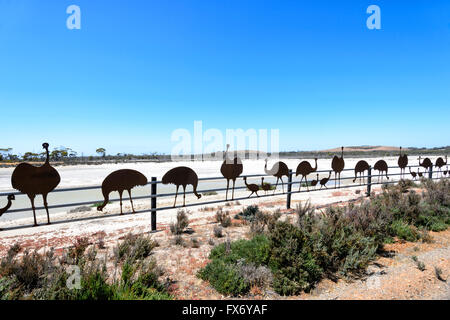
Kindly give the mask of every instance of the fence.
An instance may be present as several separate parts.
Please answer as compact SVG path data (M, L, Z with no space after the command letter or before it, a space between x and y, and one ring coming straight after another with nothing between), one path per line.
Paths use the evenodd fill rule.
M149 195L133 197L133 200L150 199L150 209L146 210L136 211L136 213L151 213L151 230L156 232L157 222L157 212L177 208L182 208L182 206L175 206L157 207L157 199L175 196L175 193L164 193L158 194L158 185L163 183L153 176L148 184L151 185L151 192ZM301 191L293 191L293 186L298 185L301 181L293 181L294 172L290 169L287 185L287 192L284 193L277 189L273 193L259 196L259 198L272 197L286 195L286 208L290 210L292 195L294 194L310 192L318 192L335 188L336 179L330 177L328 184L332 184L333 188L317 188L307 191L305 185ZM372 190L372 186L376 185L397 183L400 179L396 180L392 179L387 181L374 182L372 178L385 177L385 174L372 174L372 167L370 167L366 175L361 176L366 182L361 184L356 183L340 186L339 189L359 187L366 186L366 195L370 197ZM103 199L99 200L60 204L56 205L48 205L49 209L65 208L88 205L104 201ZM186 204L186 207L190 207L228 202L233 201L245 200L249 197L239 197L232 200L216 200L191 203ZM120 215L118 213L99 216L57 221L58 224L89 220L108 218ZM53 193L101 189L101 186L92 186L88 187L66 188L55 189ZM213 188L215 189L197 190L199 194L210 192L217 192L226 191L226 188ZM8 210L5 214L20 212L32 211L31 207ZM198 182L219 180L224 181L224 177L213 177L209 178L200 178ZM243 175L238 178L249 177L269 177L273 178L273 176L265 174L257 174L253 175ZM438 172L433 178L433 169L428 170L428 179L442 179L438 176ZM19 192L2 192L0 197L6 196L10 194L26 196ZM8 230L29 227L31 226L20 226L16 227L4 228ZM314 174L327 173L331 170L321 170L313 173ZM401 176L401 173L390 173L389 177ZM354 176L340 178L340 180L353 180ZM235 190L246 189L246 186L236 186ZM344 169L343 172L354 172L354 169ZM411 177L410 172L405 172L404 177ZM36 207L36 211L46 209L43 207ZM193 194L193 191L186 191L186 195ZM407 166L410 168L417 168L421 166ZM389 167L389 169L401 169L398 167ZM119 198L109 200L112 201L119 201ZM282 189L279 183L278 189ZM356 181L359 181L359 175Z

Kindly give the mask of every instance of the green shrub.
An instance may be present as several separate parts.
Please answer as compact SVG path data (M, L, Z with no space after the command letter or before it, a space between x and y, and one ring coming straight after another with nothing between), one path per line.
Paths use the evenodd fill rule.
M236 218L241 218L251 222L255 219L256 215L259 211L259 210L258 206L248 206L241 212L236 215Z
M199 271L198 275L201 279L209 281L211 285L220 293L233 296L245 294L249 289L251 284L265 284L271 281L267 273L268 269L262 266L268 263L269 259L269 241L265 236L259 235L250 240L240 240L230 243L228 241L217 246L212 250L209 257L212 261L204 268ZM249 272L253 267L257 273L250 277Z
M212 285L223 293L237 295L247 291L249 285L266 286L269 282L277 293L284 295L290 295L309 290L325 275L335 280L338 275L347 277L361 274L376 257L376 253L382 250L385 243L393 243L393 236L409 241L431 241L427 230L439 231L444 230L450 225L450 185L448 181L433 182L423 181L426 191L421 195L409 190L414 184L407 181L397 186L383 186L381 194L372 197L358 206L350 204L346 207L330 207L318 214L308 201L297 207L297 221L295 225L285 222L278 222L279 214L272 216L261 212L256 205L248 207L236 216L251 222L251 231L254 236L251 240L241 240L220 245L214 248L210 255L212 262L199 272L203 278L209 280Z
M216 259L211 262L204 268L199 271L198 274L199 277L204 280L209 281L210 285L214 287L218 292L226 295L230 295L234 296L246 294L249 291L250 287L249 283L241 276L234 265L229 264L225 262L221 259Z
M151 255L154 248L158 246L157 242L152 240L150 236L142 235L134 235L130 233L126 235L124 240L117 245L114 249L114 254L117 261L122 261L126 260L131 263L137 260L141 260Z
M271 251L269 265L274 271L274 288L277 293L284 295L288 295L297 294L304 290L309 290L315 282L321 278L323 270L318 264L311 249L312 249L308 244L308 239L302 231L289 223L283 222L278 222L271 233L269 238Z
M225 244L221 244L215 247L211 252L209 257L213 260L222 260L228 263L235 264L238 260L243 259L247 263L251 263L258 265L267 264L269 260L270 255L269 240L264 235L254 236L251 240L239 240L231 243L230 252L227 252Z
M416 241L421 238L420 237L420 236L416 229L402 220L396 220L391 224L390 229L392 235L404 240L409 241Z
M121 265L121 272L119 277L112 277L107 273L106 258L98 258L96 250L92 248L86 251L86 241L82 240L76 242L74 246L68 248L59 260L55 257L52 249L41 255L36 251L30 252L26 251L21 258L16 257L20 251L20 246L13 246L5 257L0 260L0 299L34 299L57 300L102 300L125 299L172 299L165 287L158 279L161 274L153 258L147 259L155 244L146 236L129 236L115 248L116 256L115 265ZM72 266L75 261L80 273L80 288L69 289L67 285L68 278L67 267Z

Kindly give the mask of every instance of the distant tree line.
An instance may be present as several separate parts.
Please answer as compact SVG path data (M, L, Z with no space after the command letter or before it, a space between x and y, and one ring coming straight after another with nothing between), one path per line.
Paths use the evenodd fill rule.
M49 155L51 161L60 162L66 164L92 163L130 161L137 160L143 161L146 160L150 161L161 160L166 161L170 159L170 156L153 152L146 154L138 155L123 153L118 153L115 155L106 155L106 149L101 147L96 149L97 156L81 156L74 150L70 148L61 146L52 150ZM0 162L7 163L23 161L30 162L40 162L45 161L46 156L45 152L37 153L28 151L22 154L13 154L13 148L0 148Z
M96 149L97 156L81 156L74 150L70 148L61 146L53 149L50 153L50 157L51 161L58 162L65 164L98 164L106 162L152 161L171 161L171 156L163 153L152 152L139 155L123 153L118 153L115 155L107 155L105 147L100 147ZM31 162L41 162L45 160L45 152L38 153L30 152L26 152L22 154L13 154L13 148L0 148L0 162L5 164L22 161ZM322 158L330 158L336 153L330 152L302 151L285 151L279 153L280 158L295 158L297 159L317 157ZM383 157L398 156L398 151L389 151L369 150L367 151L345 151L345 157ZM427 148L422 148L408 147L405 153L412 155L441 155L450 153L450 146L445 147ZM199 155L192 155L191 159L199 159ZM257 157L261 159L266 157L267 155ZM248 157L246 152L245 158ZM363 149L363 147L357 147Z

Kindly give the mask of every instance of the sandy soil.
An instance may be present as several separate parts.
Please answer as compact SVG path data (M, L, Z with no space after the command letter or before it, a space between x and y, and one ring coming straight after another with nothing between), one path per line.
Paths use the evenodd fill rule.
M442 278L447 279L450 274L450 230L439 233L432 233L434 243L407 243L397 242L386 247L393 252L393 257L381 257L369 267L369 276L363 279L350 281L340 280L336 283L327 280L321 281L315 289L310 293L292 297L281 297L271 290L263 291L253 290L247 299L430 299L450 299L449 283L437 279L434 267L439 267L442 271ZM173 280L171 290L177 299L226 299L206 283L196 277L196 272L208 263L208 256L213 245L223 242L228 236L232 241L248 237L249 226L241 224L238 220L233 220L234 226L224 229L225 238L214 238L213 231L215 225L215 213L220 206L206 206L191 208L189 214L191 233L183 235L186 246L178 246L174 244L174 238L168 230L169 224L175 220L177 210L169 210L158 214L158 231L151 235L161 245L155 249L155 257L159 264L165 271L164 277ZM148 233L150 229L150 214L144 213L108 217L112 213L117 212L118 207L110 207L103 219L40 226L35 228L24 228L0 232L0 256L3 256L11 245L17 242L30 249L46 250L50 247L54 247L57 253L72 244L77 237L88 237L93 244L102 239L108 248L103 252L112 256L112 247L128 233ZM355 189L343 189L304 194L293 195L293 207L300 201L310 199L315 206L322 207L331 204L343 205L350 201L358 201L362 199ZM221 206L224 210L228 210L232 216L250 204L257 204L266 211L282 210L283 215L282 219L294 219L293 210L285 210L285 196L270 198L254 198ZM425 271L420 271L411 257L415 256L426 265ZM199 248L192 247L192 239L197 239ZM379 186L374 192L380 192Z

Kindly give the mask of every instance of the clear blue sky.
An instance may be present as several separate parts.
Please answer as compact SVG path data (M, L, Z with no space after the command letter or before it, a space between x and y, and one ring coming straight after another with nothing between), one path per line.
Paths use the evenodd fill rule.
M142 153L156 151L170 153L173 144L169 141L172 131L178 128L193 129L193 121L202 119L204 128L280 129L280 150L312 150L345 145L375 145L434 146L449 145L450 93L450 0L401 1L245 0L151 0L134 1L72 0L0 0L0 99L1 121L0 147L14 147L14 152L41 151L41 143L47 141L53 146L67 146L86 154L94 154L96 147L106 147L107 153L128 152ZM382 30L367 30L367 7L373 3L381 7ZM82 30L68 30L66 8L73 3L81 7Z

